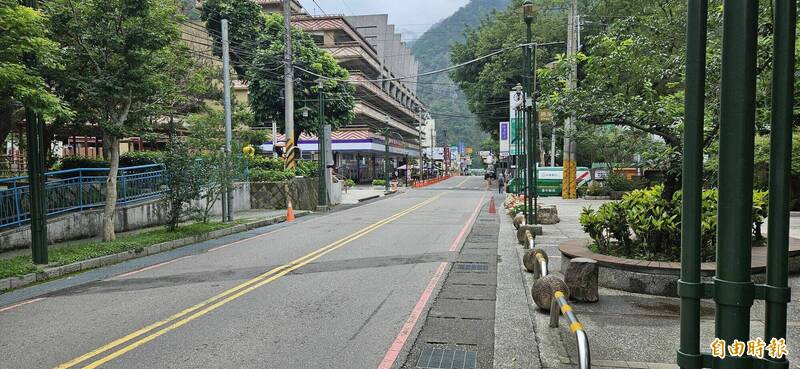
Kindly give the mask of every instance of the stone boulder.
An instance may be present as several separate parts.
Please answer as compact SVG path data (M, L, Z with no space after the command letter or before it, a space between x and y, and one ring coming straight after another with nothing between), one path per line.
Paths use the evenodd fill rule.
M587 302L596 302L599 300L598 287L598 266L595 260L588 258L574 258L570 260L565 273L565 281L571 292L571 298L576 301Z
M539 224L551 225L559 223L560 221L558 214L557 207L554 205L539 205L537 213L537 219Z

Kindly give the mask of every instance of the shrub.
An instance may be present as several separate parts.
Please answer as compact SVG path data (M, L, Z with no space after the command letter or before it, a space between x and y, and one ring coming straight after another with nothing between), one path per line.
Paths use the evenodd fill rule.
M592 196L608 196L610 193L607 187L603 186L603 185L596 181L594 181L589 184L587 191L587 195Z
M633 189L633 185L623 174L612 171L605 179L605 184L607 188L611 191L629 191Z
M202 183L196 179L204 176L204 168L200 162L196 160L194 156L190 154L189 150L186 144L180 141L176 141L171 143L165 156L164 156L167 173L166 179L167 189L163 200L167 206L167 227L170 231L174 231L182 220L187 211L187 209L193 201L200 199L202 192Z
M165 163L165 153L158 151L137 151L135 152L129 152L120 156L120 167L128 167L148 165Z
M344 186L347 187L351 187L355 186L355 182L351 179L345 179L344 182Z
M383 179L375 179L372 181L372 185L377 186L384 186L386 185L386 181Z
M663 186L659 185L649 189L635 190L627 193L621 201L603 204L598 210L584 208L580 217L580 222L584 230L595 243L594 248L600 253L639 259L677 261L680 257L681 192L676 193L672 200L663 199ZM701 260L706 261L713 261L715 257L717 224L718 190L713 189L702 192L701 238ZM766 193L755 191L753 195L753 233L755 240L760 237L758 225L763 222L764 217L767 213L767 204Z
M295 177L295 173L291 171L285 170L268 170L257 168L250 170L250 180L253 182L281 182L290 180Z
M312 161L304 160L297 162L297 175L302 176L308 178L314 178L318 177L319 173L319 161Z
M109 168L109 162L103 159L90 157L76 156L70 156L62 159L61 162L61 170L66 170L84 168Z
M250 158L249 165L251 169L274 170L284 170L284 161L281 159L274 159L269 157L263 156L255 156Z

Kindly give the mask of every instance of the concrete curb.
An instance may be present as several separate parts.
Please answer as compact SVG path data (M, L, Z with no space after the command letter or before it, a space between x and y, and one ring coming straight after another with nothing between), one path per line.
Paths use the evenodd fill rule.
M372 200L380 197L380 195L375 195L367 197L358 199L359 204L360 203L366 201Z
M23 276L0 279L0 291L4 292L22 287L38 282L42 282L69 274L115 264L132 259L155 254L193 244L275 224L285 222L286 216L282 215L249 223L241 224L227 228L149 246L142 248L85 260L60 266L45 268L41 271L27 274ZM309 211L295 211L295 217L302 217L312 213Z

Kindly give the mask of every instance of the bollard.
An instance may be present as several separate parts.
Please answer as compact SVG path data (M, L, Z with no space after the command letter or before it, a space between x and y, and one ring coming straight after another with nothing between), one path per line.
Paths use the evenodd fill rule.
M559 316L561 312L567 319L570 324L570 329L576 336L578 349L579 369L591 369L591 357L588 337L583 326L579 321L572 308L567 301L567 297L563 291L554 291L550 309L550 327L555 328L559 326Z
M525 267L529 272L533 273L536 279L549 275L548 268L548 263L549 259L546 253L541 249L535 248L526 252L523 258L523 263Z
M543 310L550 310L553 296L556 291L564 291L567 297L569 296L569 289L565 282L559 277L553 274L550 274L534 281L531 291L532 297L538 307Z
M535 229L533 225L522 224L517 230L517 238L519 243L527 246L526 248L531 246L532 243L535 242Z
M525 218L524 214L520 213L518 213L513 219L513 224L515 228L515 229L519 229L519 227L523 224L525 224Z

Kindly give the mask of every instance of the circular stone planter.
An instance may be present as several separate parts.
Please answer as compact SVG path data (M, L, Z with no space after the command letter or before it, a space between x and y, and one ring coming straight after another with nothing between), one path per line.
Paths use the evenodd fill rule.
M680 273L680 262L664 262L628 259L594 253L588 249L589 240L570 240L559 245L559 249L562 255L561 262L561 270L565 270L572 258L581 257L590 258L597 261L599 268L599 285L603 287L637 293L653 295L677 297L677 283ZM751 272L756 283L763 283L766 266L766 247L753 247L752 252L752 265ZM800 240L790 237L789 258L789 273L796 273L800 271ZM703 281L710 281L715 273L716 264L712 262L701 263L701 275Z
M587 200L611 200L611 197L609 196L592 196L586 195L588 196L584 196L584 199Z

